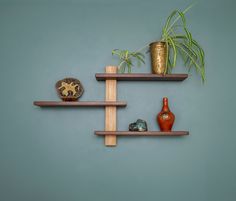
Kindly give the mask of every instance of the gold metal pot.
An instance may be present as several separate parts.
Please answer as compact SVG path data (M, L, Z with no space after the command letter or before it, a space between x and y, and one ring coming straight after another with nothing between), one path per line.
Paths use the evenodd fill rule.
M152 72L156 74L164 74L166 68L167 52L167 47L166 42L160 41L156 42L154 42L150 44L150 50L151 60L152 68Z

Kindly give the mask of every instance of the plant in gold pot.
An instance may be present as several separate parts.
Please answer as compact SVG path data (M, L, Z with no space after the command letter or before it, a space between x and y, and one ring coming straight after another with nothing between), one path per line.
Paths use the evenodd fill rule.
M185 13L191 8L191 6L183 11L175 10L168 17L164 26L162 30L162 35L160 41L154 42L150 44L150 48L152 67L153 73L162 74L171 73L173 68L176 66L176 61L178 55L182 56L186 66L190 69L194 67L201 77L203 82L205 79L205 73L204 52L202 48L197 41L193 38L191 33L188 29L186 23Z
M175 10L168 17L164 26L162 29L162 34L159 41L152 42L152 43L147 45L132 53L141 54L140 51L145 50L149 45L150 50L152 69L152 73L160 74L164 75L172 72L172 69L176 66L177 56L180 55L184 61L185 66L190 70L194 67L198 73L199 73L203 82L205 81L205 57L203 48L199 44L192 36L191 32L189 31L187 27L185 14L192 6L192 5L188 7L183 11Z

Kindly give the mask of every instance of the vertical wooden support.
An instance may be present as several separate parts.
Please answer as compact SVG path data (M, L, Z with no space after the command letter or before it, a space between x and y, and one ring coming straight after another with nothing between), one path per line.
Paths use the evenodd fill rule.
M106 106L105 109L105 131L116 131L116 106ZM117 97L117 81L115 80L106 80L106 95L105 100L108 101L116 101ZM116 136L112 135L106 135L105 138L105 145L108 146L116 146L117 142L116 141ZM107 74L108 73L117 73L117 67L115 66L107 66L105 70Z

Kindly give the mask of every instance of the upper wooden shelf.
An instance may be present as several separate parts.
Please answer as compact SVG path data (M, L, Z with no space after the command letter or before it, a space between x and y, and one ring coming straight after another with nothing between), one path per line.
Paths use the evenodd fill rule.
M120 81L181 81L185 80L188 76L188 74L170 74L162 75L143 73L126 73L122 74L104 73L99 73L95 74L95 76L98 81L104 81L108 79L112 79Z
M147 131L143 132L133 131L95 131L95 134L101 136L108 135L125 136L182 136L189 135L189 132L187 131L172 131L168 132L158 131Z
M35 100L34 105L42 107L100 107L111 106L124 107L128 104L124 101L69 101L36 101Z

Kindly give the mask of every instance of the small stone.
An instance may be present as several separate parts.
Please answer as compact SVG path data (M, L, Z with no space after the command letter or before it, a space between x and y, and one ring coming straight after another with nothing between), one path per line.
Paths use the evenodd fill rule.
M138 131L143 132L141 131L146 131L148 130L146 121L142 120L143 119L138 119L136 122L129 124L129 131Z

